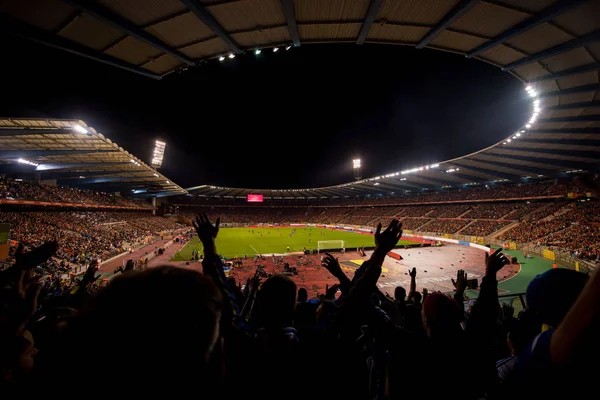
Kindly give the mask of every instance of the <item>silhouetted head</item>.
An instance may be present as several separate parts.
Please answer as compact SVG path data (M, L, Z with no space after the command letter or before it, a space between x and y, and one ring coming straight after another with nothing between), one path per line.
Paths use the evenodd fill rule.
M297 298L298 296L298 302L303 303L301 302L306 302L308 298L308 293L306 289L304 288L299 288Z
M211 279L194 271L175 267L164 266L141 271L133 271L113 279L109 285L87 304L69 329L64 358L68 368L75 368L69 372L72 379L92 384L109 369L120 385L135 385L143 381L163 385L176 383L185 384L206 375L206 367L219 337L219 325L222 309L222 298L220 292Z
M297 291L296 284L289 278L283 275L274 275L267 279L262 285L258 295L258 309L261 325L262 327L273 328L280 328L292 325L296 305L297 295Z
M535 277L529 284L526 293L526 299L528 308L540 322L554 327L558 326L581 292L588 279L588 275L572 270L560 268L556 269L551 269Z
M394 297L397 302L400 301L405 301L406 297L406 289L400 286L397 286L395 289L394 293Z
M462 330L461 323L463 319L464 315L462 310L455 300L441 293L435 293L426 297L423 303L422 311L423 325L425 329L430 337L444 337L453 336Z

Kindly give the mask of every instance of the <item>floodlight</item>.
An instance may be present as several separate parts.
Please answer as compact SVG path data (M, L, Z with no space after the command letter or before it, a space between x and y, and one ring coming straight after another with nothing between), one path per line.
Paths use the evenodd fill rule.
M278 47L274 47L273 50L273 52L276 52L280 49Z
M89 131L85 128L79 125L74 125L72 128L76 131L83 134L87 134L88 132Z
M39 164L34 162L29 161L22 158L20 158L16 161L22 164L24 164L34 166L36 167L40 165Z
M226 59L224 58L226 57L222 56L220 58L219 56L219 61L223 61Z
M155 147L153 153L151 164L153 167L158 168L162 166L162 163L166 146L166 143L158 140L156 140L155 143Z
M354 159L353 162L353 168L356 169L361 167L361 159Z
M255 52L256 56L257 55L261 53L261 50L260 49L256 49Z
M235 56L233 53L229 54L228 58L229 57L231 59L235 58Z

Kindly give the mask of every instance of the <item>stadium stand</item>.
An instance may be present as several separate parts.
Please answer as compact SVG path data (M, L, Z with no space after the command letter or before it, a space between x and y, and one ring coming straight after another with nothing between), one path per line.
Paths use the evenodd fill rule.
M474 300L467 301L468 274L459 269L450 294L415 290L422 275L411 269L409 289L397 285L393 296L376 289L384 260L402 235L396 220L378 235L375 249L349 277L335 257L324 257L320 268L328 270L333 287L317 299L309 299L289 276L269 274L260 269L246 283L227 278L216 241L221 232L206 218L197 219L196 232L203 245L202 275L189 268L162 266L137 271L130 265L101 291L92 261L81 280L37 273L38 266L51 263L52 271L63 271L65 259L77 258L80 250L103 256L124 240L175 224L159 217L101 216L116 200L90 194L76 194L55 186L59 207L71 198L93 202L99 212L63 211L58 220L49 212L36 209L50 206L8 199L20 189L6 190L2 213L19 225L19 236L36 244L58 235L62 243L48 242L21 252L13 247L12 261L2 273L0 357L3 386L20 397L47 396L54 391L63 396L166 395L229 399L252 398L301 398L398 399L416 391L421 398L553 398L566 391L571 398L587 398L593 389L598 350L600 273L587 274L566 268L554 268L533 278L524 295L526 308L517 314L511 304L499 304L498 279L509 260L501 251L485 257L485 269ZM512 133L505 141L471 155L410 173L404 182L397 173L328 188L264 191L273 208L240 204L249 190L202 185L189 191L206 199L180 199L176 203L199 206L230 221L287 220L288 203L306 202L288 218L334 223L348 221L384 218L375 208L401 206L405 228L435 227L438 233L458 232L462 226L486 233L513 218L522 225L501 234L509 240L554 244L587 259L598 259L597 200L589 200L578 182L561 183L552 180L598 170L599 19L600 2L593 0L525 0L313 1L309 0L161 1L4 0L0 6L1 31L152 78L250 50L324 42L393 43L454 52L498 66L532 86L528 92L539 92L542 109L530 129ZM47 144L66 134L78 145L85 143L69 122L32 120L6 124L0 143L4 161L22 157L33 166L44 157L58 163L76 160L75 152L83 152L99 163L122 162L131 168L117 176L129 190L147 190L154 180L163 194L186 192L91 130L91 141L121 160L115 161L100 148L72 147L68 138L49 151ZM545 205L514 213L506 212L509 201ZM477 214L501 220L463 218L453 200ZM5 204L15 205L35 205L36 211L5 213ZM97 223L125 222L121 231L88 226ZM470 190L440 191L443 186L463 187L481 185ZM87 169L104 179L105 168ZM541 179L545 182L522 185L525 181ZM31 186L20 191L26 197Z

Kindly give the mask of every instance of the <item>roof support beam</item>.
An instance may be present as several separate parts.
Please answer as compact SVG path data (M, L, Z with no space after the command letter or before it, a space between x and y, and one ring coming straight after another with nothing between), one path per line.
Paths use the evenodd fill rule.
M543 119L538 120L537 123L542 123L565 122L596 122L600 121L600 115L582 115L584 116L568 117L562 117Z
M282 3L284 15L286 19L287 25L288 30L291 37L295 47L300 46L300 39L298 30L297 23L295 16L293 0L283 0Z
M467 58L471 58L479 55L483 52L491 48L501 44L509 40L514 37L524 33L536 27L537 26L554 19L558 16L584 3L589 0L563 0L545 9L539 13L514 26L493 39L477 47L466 55Z
M554 149L538 148L533 149L527 148L511 148L509 149L499 148L492 149L492 154L511 155L519 155L531 157L546 162L549 160L567 160L581 162L591 164L595 164L599 162L598 154L590 154L590 152L580 151L572 151L560 152Z
M229 35L225 30L216 20L209 11L204 8L198 0L180 0L199 20L209 28L222 40L223 40L234 53L238 54L243 53L241 49Z
M9 158L23 158L27 157L48 156L70 155L85 154L100 153L104 153L119 152L119 150L0 150L0 159Z
M600 169L600 165L595 165L590 163L573 161L569 160L560 160L559 163L563 166L568 168L577 169L592 170L596 170ZM538 162L542 159L546 161L549 160L542 157L538 158L529 156L515 155L505 154L501 154L501 157L511 159L523 161Z
M486 159L477 158L473 158L474 162L475 161L483 162L490 165L494 165L499 167L506 168L517 169L522 171L533 176L536 176L540 174L545 175L551 175L556 173L557 171L552 169L532 167L508 162L494 161Z
M53 134L60 135L58 134L70 135L78 133L72 129L33 129L23 128L19 129L17 128L13 129L13 128L6 129L0 128L0 137L13 136L43 135L46 134Z
M453 23L460 18L475 6L480 0L463 0L452 9L441 21L426 34L416 46L417 49L421 49L429 44L441 33L448 27Z
M600 70L600 63L591 63L585 65L572 68L551 74L542 76L538 78L528 81L531 83L535 83L548 80L552 80L565 77L579 74L589 72Z
M497 171L497 173L501 173L517 177L522 177L528 175L528 171L522 170L519 166L515 165L508 167L501 168L497 165L494 165L483 160L470 158L458 160L458 162L462 163L461 165L477 170L481 169L485 171Z
M521 176L512 174L504 173L489 169L467 165L460 164L460 171L469 172L469 171L474 172L480 172L480 173L503 179L508 179L509 181L518 182L521 178ZM481 178L478 178L473 181L481 181Z
M137 177L141 175L134 175L137 173L147 173L147 171L118 170L113 170L111 171L53 171L43 174L44 179L70 180L73 179L81 179L80 176L85 176L86 179L93 176L112 175L121 176L121 174L135 174L128 178Z
M130 165L130 162L116 162L94 163L70 163L55 163L41 164L35 169L38 171L49 171L64 172L71 172L67 170L85 168L104 168L112 166L121 165Z
M19 37L60 50L102 63L157 80L161 79L161 76L144 69L111 56L93 51L84 46L58 36L52 36L43 31L5 17L0 17L0 30L12 35Z
M565 89L557 91L541 93L537 96L541 98L550 97L563 95L570 94L574 94L590 92L594 92L600 90L600 84L591 84L589 85L574 87L569 89Z
M145 43L176 58L189 65L195 65L195 61L171 47L119 15L113 12L97 3L83 0L60 0L63 2L107 24L112 26Z
M546 106L544 107L544 111L566 110L583 108L592 107L600 107L600 100L595 100L595 101L575 103L566 104L551 106Z
M561 44L523 58L507 65L502 68L503 71L510 71L522 66L569 51L584 46L589 43L600 41L600 30L595 31L571 40Z
M529 130L530 133L553 134L559 134L563 135L574 134L600 134L600 128L571 128L573 129L566 128L561 129L539 129Z
M369 33L373 23L379 11L381 6L382 0L371 0L366 16L362 24L358 37L356 44L361 46L365 41Z
M79 179L73 179L79 185L83 185L103 183L112 182L136 182L136 179L145 178L151 178L154 176L151 175L147 176L142 176L134 178L130 177L105 177L101 178ZM150 181L146 183L151 183Z
M593 139L570 139L568 135L560 138L553 139L539 138L520 138L518 143L516 142L511 143L511 146L518 148L525 144L538 146L549 145L556 145L544 147L552 149L556 152L560 152L562 151L575 154L576 150L570 150L574 146L585 146L585 150L577 150L579 151L596 152L596 157L600 156L600 141Z

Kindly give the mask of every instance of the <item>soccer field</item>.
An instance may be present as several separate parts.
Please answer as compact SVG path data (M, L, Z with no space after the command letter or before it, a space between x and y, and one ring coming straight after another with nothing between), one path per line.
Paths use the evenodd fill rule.
M227 258L231 258L235 256L241 257L245 255L252 256L256 254L282 254L288 252L287 248L289 245L289 252L301 252L305 246L308 250L317 249L317 242L327 240L344 240L346 249L351 249L364 246L374 246L374 238L370 235L321 228L301 227L296 228L296 232L290 237L294 228L264 227L266 228L221 228L216 240L217 252ZM186 261L191 259L193 249L203 250L200 240L196 237L191 240L173 257L173 261ZM416 244L412 241L400 240L398 245Z

